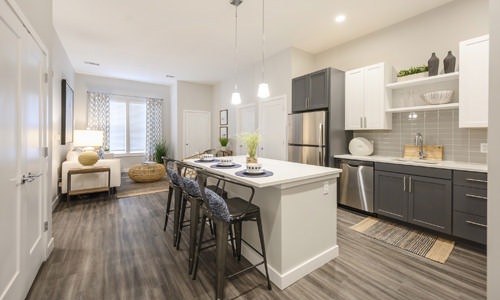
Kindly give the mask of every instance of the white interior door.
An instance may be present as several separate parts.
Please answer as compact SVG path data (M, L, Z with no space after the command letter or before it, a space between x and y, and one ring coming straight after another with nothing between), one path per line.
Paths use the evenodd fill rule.
M257 128L257 108L255 104L248 104L250 105L245 105L238 107L237 112L237 126L236 124L237 129L237 133L248 132L254 132ZM247 151L246 146L242 142L236 135L236 144L233 148L237 155L246 155Z
M44 81L45 67L45 55L32 38L24 39L21 56L21 106L20 117L21 123L20 130L21 155L20 166L21 174L26 176L33 175L28 181L21 185L21 197L22 227L21 247L25 254L23 271L25 271L27 282L31 285L43 260L44 251L43 238L43 198L44 192L42 187L43 177L42 159L43 117Z
M20 258L21 254L20 247L20 197L17 182L18 170L17 166L19 149L17 141L19 134L17 123L17 104L18 94L17 90L19 73L18 63L19 59L20 37L23 29L3 0L0 4L0 42L2 49L0 57L0 126L2 141L0 148L0 163L2 167L0 174L0 188L2 192L2 201L0 201L0 234L1 238L0 251L0 263L2 271L0 273L0 299L21 299L23 291L21 279Z
M183 112L183 146L184 144L183 151L184 157L188 157L204 151L211 148L211 113L207 111L191 111L187 110Z
M0 148L0 163L3 169L0 173L0 188L2 192L2 201L0 201L0 235L2 239L0 246L0 299L23 299L27 293L44 257L43 216L45 202L44 191L42 187L42 169L46 169L41 158L41 142L44 138L44 113L42 108L46 102L46 89L43 85L43 80L46 69L46 56L3 0L0 4L0 43L2 47L0 54L0 128L2 140ZM28 174L41 175L23 184L20 179L22 174Z
M259 148L259 152L258 156L268 158L282 160L286 160L287 153L286 148L286 124L287 120L286 105L286 96L279 96L281 97L272 98L265 101L259 102L259 130L262 136L262 139Z

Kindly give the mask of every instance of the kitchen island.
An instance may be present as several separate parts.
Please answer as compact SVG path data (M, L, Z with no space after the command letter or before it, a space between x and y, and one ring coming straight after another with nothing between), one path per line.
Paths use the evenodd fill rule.
M196 159L185 160L186 163L209 170L214 173L248 184L255 187L254 203L261 208L261 212L270 278L273 283L281 289L285 288L309 273L338 256L336 213L337 203L337 179L341 171L340 169L315 166L263 158L259 158L259 162L265 170L271 171L274 175L266 177L240 177L235 173L245 169L245 156L235 156L232 161L242 166L235 168L212 168L217 162L200 162ZM255 247L259 248L257 228L253 222L244 225L243 232L243 238ZM253 263L260 261L260 257L247 246L242 244L242 255ZM239 190L229 187L228 194L238 194ZM262 265L259 270L263 272Z

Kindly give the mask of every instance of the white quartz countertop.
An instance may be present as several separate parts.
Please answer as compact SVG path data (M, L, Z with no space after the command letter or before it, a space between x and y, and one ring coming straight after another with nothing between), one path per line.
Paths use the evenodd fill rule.
M407 159L403 159L399 157L381 156L373 155L375 156L358 156L347 154L343 155L335 155L334 157L338 159L346 159L367 161L388 163L397 164L417 166L433 168L449 169L456 170L468 171L483 172L487 172L487 164L471 163L451 161L439 161L435 163L424 162L420 162L417 160Z
M238 168L210 168L218 162L194 162L199 159L190 159L183 161L189 164L209 170L213 172L253 186L258 188L283 185L288 184L297 185L305 181L311 181L338 177L342 170L335 168L323 167L278 160L263 158L258 158L258 162L261 164L263 169L273 172L273 175L268 177L243 177L235 175L236 171L246 170L246 156L234 156L232 161L242 165Z

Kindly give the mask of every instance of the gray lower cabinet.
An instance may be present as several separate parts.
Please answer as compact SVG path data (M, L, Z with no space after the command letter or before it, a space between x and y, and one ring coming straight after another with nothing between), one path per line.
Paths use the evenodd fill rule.
M375 190L374 207L376 213L444 233L451 234L452 230L452 171L449 170L381 163L375 163Z
M455 171L453 180L454 184L453 189L454 194L453 201L453 235L459 237L479 243L486 244L487 228L487 173L477 172Z

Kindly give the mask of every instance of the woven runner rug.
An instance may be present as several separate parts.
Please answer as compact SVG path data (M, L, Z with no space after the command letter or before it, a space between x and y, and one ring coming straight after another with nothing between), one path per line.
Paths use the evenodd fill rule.
M376 239L418 255L441 263L445 263L454 248L454 241L450 241L439 237L433 234L406 227L402 225L371 217L367 217L360 222L350 227L350 228L363 234Z
M117 190L116 197L119 198L123 198L136 196L156 193L168 191L168 181L166 176L160 180L155 182L138 183L129 178L127 173L121 173L121 186L116 189Z

